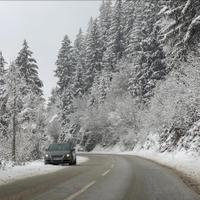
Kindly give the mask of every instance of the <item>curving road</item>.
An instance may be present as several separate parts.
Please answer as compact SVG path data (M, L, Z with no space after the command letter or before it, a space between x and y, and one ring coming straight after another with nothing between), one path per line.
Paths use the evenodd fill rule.
M0 187L0 200L200 200L200 197L192 191L171 171L154 163L137 157L131 156L105 155L92 155L88 154L85 156L89 157L89 161L77 166L67 167L62 167L64 169L47 175L37 176L14 182L14 183L6 185Z

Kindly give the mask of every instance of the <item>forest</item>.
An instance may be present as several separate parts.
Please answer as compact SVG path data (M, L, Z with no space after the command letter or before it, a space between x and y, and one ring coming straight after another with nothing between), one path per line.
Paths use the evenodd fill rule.
M38 75L38 66L33 54L25 40L16 60L9 64L4 60L2 52L0 56L0 152L5 160L12 160L19 163L40 158L44 152L45 146L51 142L62 142L70 140L87 151L91 151L98 147L103 149L118 146L121 150L148 149L153 149L160 152L189 151L200 153L200 92L199 88L200 84L199 36L200 32L200 2L196 0L131 0L103 0L97 18L91 18L86 32L79 30L75 41L71 42L67 34L63 38L56 62L55 75L58 79L57 86L52 89L52 93L46 103L43 93L43 84Z

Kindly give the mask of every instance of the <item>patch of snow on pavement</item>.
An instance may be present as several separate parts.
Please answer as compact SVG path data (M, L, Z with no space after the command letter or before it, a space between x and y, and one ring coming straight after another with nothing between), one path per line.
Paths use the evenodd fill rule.
M0 185L8 183L21 179L37 175L40 175L49 173L57 171L63 169L64 167L68 167L70 166L52 165L44 165L44 161L42 160L36 160L38 161L29 162L22 166L15 166L11 168L7 168L4 170L0 170ZM88 159L87 157L77 156L77 163L79 164L88 161Z

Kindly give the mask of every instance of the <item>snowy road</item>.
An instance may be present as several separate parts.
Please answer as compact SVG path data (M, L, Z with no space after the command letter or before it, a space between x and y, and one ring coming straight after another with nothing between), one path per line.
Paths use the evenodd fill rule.
M49 174L32 177L5 185L0 186L0 200L6 200L10 199L21 200L99 200L199 200L200 197L189 189L173 172L154 163L134 156L118 155L87 155L90 159L86 162L76 166L64 168L61 170Z

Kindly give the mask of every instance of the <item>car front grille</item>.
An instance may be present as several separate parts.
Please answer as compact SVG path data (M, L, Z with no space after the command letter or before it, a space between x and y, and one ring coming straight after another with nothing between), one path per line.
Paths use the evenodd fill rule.
M53 155L52 157L53 161L55 158L55 160L62 159L64 157L61 155Z

